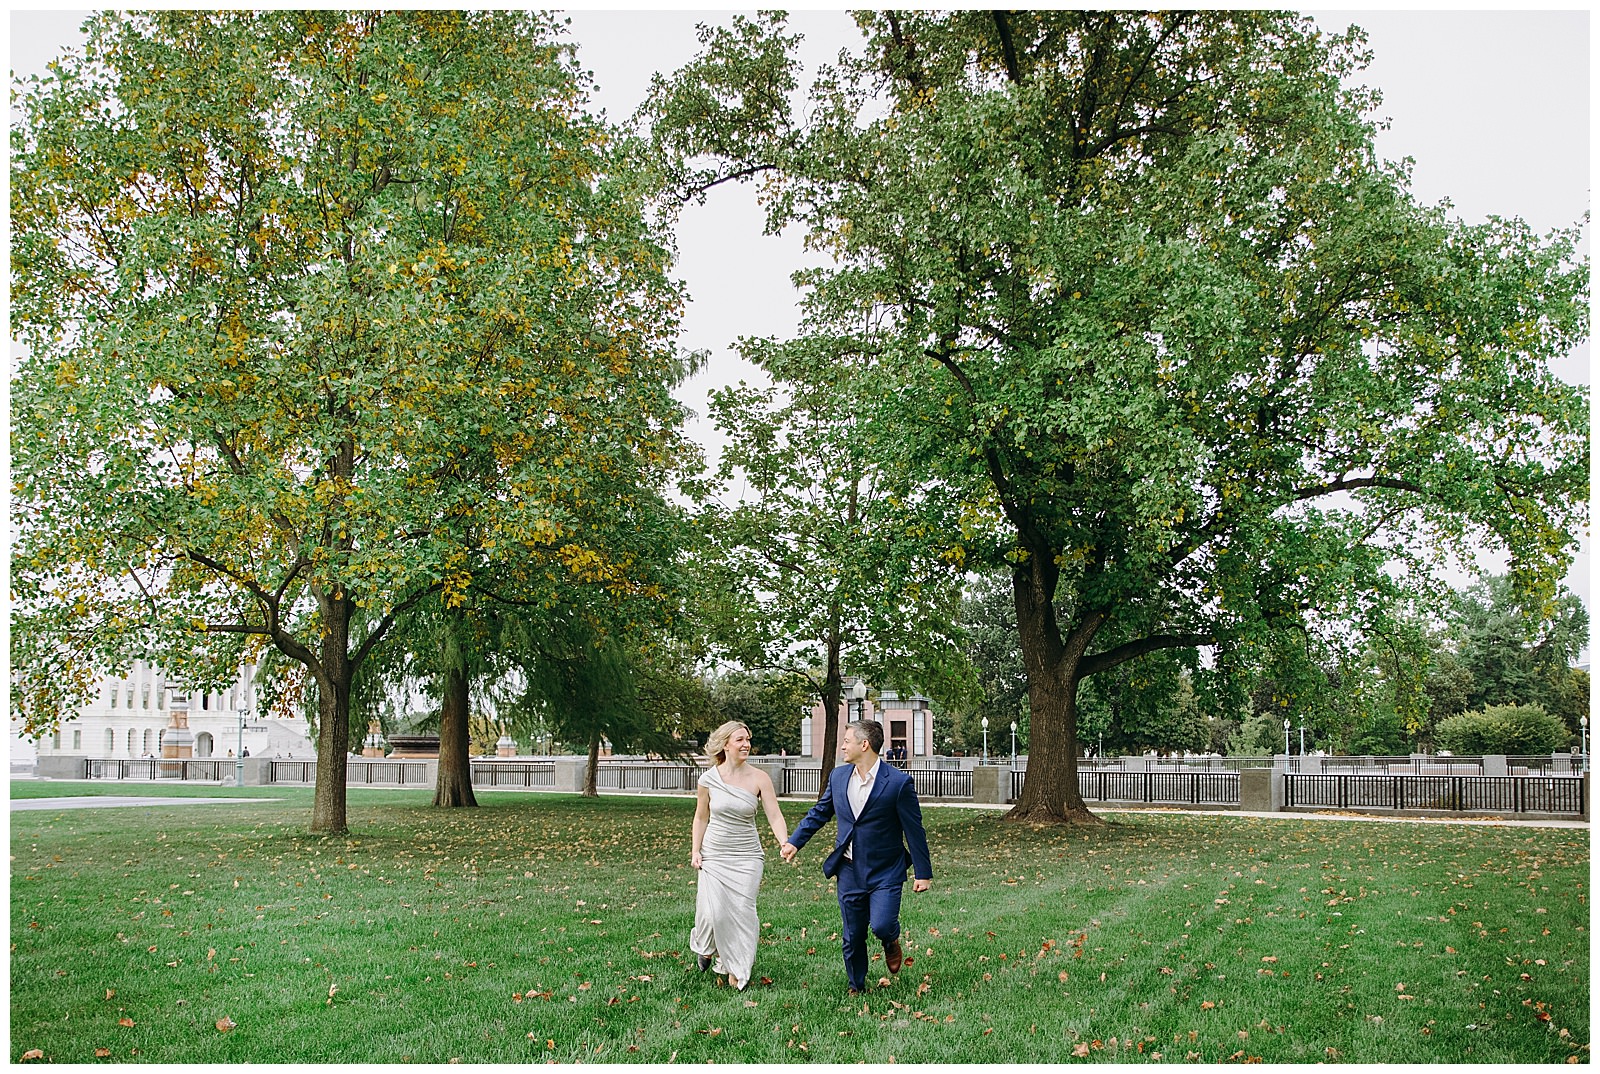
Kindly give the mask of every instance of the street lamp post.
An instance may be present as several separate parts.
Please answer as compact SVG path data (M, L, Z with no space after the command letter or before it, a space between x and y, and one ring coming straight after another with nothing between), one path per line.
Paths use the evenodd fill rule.
M982 750L983 758L983 764L987 767L987 730L989 722L986 716L981 719L983 746Z
M1016 761L1016 741L1017 723L1013 720L1010 725L1011 737L1011 765L1014 769Z
M249 708L243 708L239 710L238 748L236 752L236 787L243 787L243 776L244 772L242 740Z
M1283 722L1284 738L1285 745L1284 750L1286 758L1290 751L1290 737L1291 721L1285 717Z
M1300 753L1302 757L1306 754L1305 737L1306 727L1303 720L1299 727L1300 737Z
M1587 715L1580 715L1581 752L1582 764L1582 770L1586 772L1588 769L1587 756L1587 729L1588 719Z

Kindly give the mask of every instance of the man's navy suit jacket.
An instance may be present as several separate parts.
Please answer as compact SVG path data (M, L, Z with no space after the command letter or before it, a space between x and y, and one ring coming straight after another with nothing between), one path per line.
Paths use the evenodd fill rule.
M906 869L913 866L916 879L932 879L931 862L913 777L887 763L882 763L859 818L852 812L848 794L848 781L853 777L854 765L846 764L834 768L823 794L802 820L789 840L798 850L829 820L837 818L836 846L824 863L824 876L837 877L844 860L844 848L854 840L853 857L858 866L865 866L867 889L904 883Z

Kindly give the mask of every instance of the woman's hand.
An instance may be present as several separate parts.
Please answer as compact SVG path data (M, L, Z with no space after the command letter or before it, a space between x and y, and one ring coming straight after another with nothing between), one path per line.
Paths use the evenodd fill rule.
M701 869L703 864L703 859L700 851L691 851L691 867L697 870Z

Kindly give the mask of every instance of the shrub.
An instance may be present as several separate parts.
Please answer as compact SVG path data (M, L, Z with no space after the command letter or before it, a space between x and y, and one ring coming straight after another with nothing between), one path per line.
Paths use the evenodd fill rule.
M1412 741L1400 716L1390 707L1384 707L1367 715L1349 741L1346 752L1353 754L1384 755L1403 755L1412 752Z
M1457 754L1495 754L1528 755L1546 754L1570 744L1571 734L1561 721L1537 705L1498 705L1464 713L1441 720L1436 727L1433 740L1441 747Z

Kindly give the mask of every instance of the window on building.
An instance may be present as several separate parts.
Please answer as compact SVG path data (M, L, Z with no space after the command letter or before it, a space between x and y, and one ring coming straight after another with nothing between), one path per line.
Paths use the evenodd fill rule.
M204 692L201 696L201 706L202 710L209 710L209 703L210 695Z
M131 709L134 707L134 690L133 686L130 682L127 686L125 696L125 707Z
M143 753L148 754L152 751L152 730L146 729L143 734Z
M145 709L149 709L150 705L151 687L149 683L145 683L142 688L142 692L141 707Z
M73 734L73 751L81 751L82 747L82 733L81 729L74 729Z
M61 750L61 734L59 730L52 734L52 748L55 750Z
M131 728L127 730L126 739L126 750L130 757L136 755L136 730Z
M115 731L112 729L107 729L105 733L105 750L108 755L115 752Z

